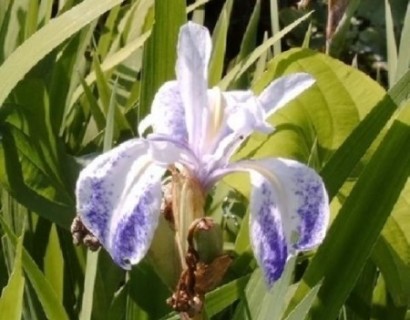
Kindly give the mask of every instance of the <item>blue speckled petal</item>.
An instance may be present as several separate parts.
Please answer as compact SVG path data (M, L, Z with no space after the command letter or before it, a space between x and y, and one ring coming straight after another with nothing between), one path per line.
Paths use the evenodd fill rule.
M170 81L162 85L156 94L151 109L151 113L150 115L154 133L172 137L174 139L186 145L188 141L188 136L185 121L185 112L180 93L178 83L175 81Z
M322 180L318 174L312 169L303 164L296 161L278 158L268 158L268 159L240 161L214 171L209 180L211 184L228 174L239 171L250 172L251 176L252 192L250 206L250 235L256 259L264 272L267 283L271 285L282 273L287 259L299 251L309 250L321 243L325 236L329 220L329 211L328 196Z
M77 211L86 227L95 235L117 264L124 268L128 269L131 265L139 262L147 252L157 225L160 208L161 196L161 178L165 171L164 167L153 164L147 141L135 139L126 142L93 160L88 166L81 171L76 187L77 205Z
M277 159L277 163L274 169L276 174L279 178L287 198L286 207L287 205L287 213L285 223L286 232L291 235L291 241L294 249L299 250L309 250L320 244L323 240L325 236L329 221L329 202L327 192L320 176L312 169L296 161L284 159Z
M314 170L299 162L292 160L277 158L275 159L266 159L249 162L253 168L270 178L269 180L274 184L277 191L277 196L280 202L280 209L286 237L291 246L288 250L291 252L299 250L309 250L323 242L329 221L329 211L328 196L325 187L321 178Z
M256 172L251 172L252 191L250 207L251 212L250 219L250 236L254 254L259 264L263 271L266 282L270 287L282 275L288 256L288 247L283 228L277 193L274 189L273 185L263 176Z

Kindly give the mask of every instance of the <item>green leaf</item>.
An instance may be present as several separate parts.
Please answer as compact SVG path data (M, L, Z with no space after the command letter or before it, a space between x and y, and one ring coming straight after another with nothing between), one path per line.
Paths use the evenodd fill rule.
M271 117L269 121L277 130L268 136L258 133L253 134L242 148L235 154L234 159L250 158L281 157L296 159L318 169L331 159L332 155L345 140L359 122L384 95L384 90L376 83L359 71L323 54L305 49L293 49L274 58L261 78L255 82L254 91L258 93L276 78L283 75L298 72L305 72L310 74L315 78L316 84ZM227 182L247 196L249 189L249 184L244 181L243 175L236 174L226 178Z
M410 1L407 6L406 14L405 14L403 27L400 40L400 45L398 55L396 75L396 81L399 80L410 67L410 40L409 42L410 36Z
M311 307L314 302L319 290L321 286L321 282L311 289L307 295L304 298L292 311L285 319L286 320L296 320L305 319Z
M399 105L406 100L410 93L410 70L389 90L387 95L380 101L377 104L359 125L354 130L344 142L342 146L338 148L321 172L322 177L324 178L330 199L334 197L351 172L373 142L380 133Z
M44 273L46 277L50 283L56 293L57 297L60 301L63 301L64 273L64 263L60 245L55 225L53 225L51 229L47 244L48 244L46 253L44 257Z
M138 113L139 121L149 113L151 104L155 94L161 85L168 80L175 79L175 68L177 40L180 26L186 21L185 5L185 1L181 0L176 0L172 1L155 1L155 23L153 27L152 33L144 48L144 53L142 71L142 83L139 108Z
M215 315L223 310L232 304L243 296L243 291L245 287L249 280L249 276L244 276L221 286L214 290L206 294L205 301L205 306L204 310L207 316L211 317Z
M267 319L276 320L281 319L286 306L286 296L291 282L296 260L296 258L293 258L288 261L284 272L279 280L274 283L273 287L269 290L265 282L262 272L259 268L254 271L246 287L244 296L236 310L233 319L236 320L250 319L248 320L257 319L262 320Z
M371 315L372 301L374 286L378 277L379 273L376 265L370 260L368 260L360 275L360 276L356 283L354 288L350 294L347 303L348 310L352 316L352 320L369 319Z
M390 0L385 0L385 10L386 30L387 52L388 73L389 83L389 87L392 87L395 82L397 66L397 60L398 58L396 40L395 42L394 26L393 17L390 5Z
M22 270L22 259L23 237L19 237L17 244L14 264L12 272L8 282L7 286L3 288L0 298L0 314L3 319L12 320L17 320L21 319L24 288L25 279Z
M65 310L50 284L45 277L36 264L24 248L22 250L22 265L27 276L36 293L39 300L48 319L68 320L69 319ZM18 241L16 236L5 222L1 214L0 217L0 223L3 229L13 246L17 246Z
M233 0L229 0L225 2L213 32L212 39L213 50L209 65L209 71L208 82L210 87L215 86L221 80L224 64L227 39L230 18L233 4Z
M93 0L85 0L60 16L52 20L42 28L35 33L12 53L0 67L0 106L4 101L15 86L34 65L56 47L82 28L105 12L117 5L123 2L123 0L101 0L97 2Z
M166 299L170 297L172 293L165 286L149 263L146 261L142 261L129 272L129 285L128 289L130 298L143 310L149 315L151 319L159 319L167 313L170 312L170 308L166 303Z
M291 31L310 16L313 12L309 12L289 25L284 28L255 49L247 58L241 61L232 68L225 76L220 82L218 86L222 89L226 89L243 74L258 60L258 58L264 54L264 52L276 43L281 40L281 38Z
M357 181L332 225L325 240L312 260L294 297L293 304L305 296L309 289L323 279L323 284L319 292L317 304L311 311L312 317L320 319L325 318L335 319L338 313L362 270L386 221L402 191L410 172L410 154L407 149L410 142L410 104L407 104L401 111ZM371 219L368 218L371 212Z
M399 320L408 319L408 316L406 316L406 309L408 308L402 306L398 307L394 305L388 291L387 291L385 282L383 277L379 277L374 290L373 299L373 304L372 315L371 320L383 320L387 319L392 320Z
M0 148L0 180L2 184L12 195L19 202L47 219L56 223L66 228L70 225L74 214L73 204L70 202L67 203L65 198L60 198L64 193L58 193L59 188L55 188L56 184L54 179L50 176L50 172L45 169L42 165L41 159L33 148L28 137L16 128L8 124L3 126L1 132L2 136Z
M101 63L100 68L103 72L109 71L127 59L136 51L141 48L149 36L151 32L148 31L143 34L134 40L129 43L125 46L114 53L110 55ZM76 89L73 94L69 105L71 109L75 101L77 101L80 96L85 90L84 83ZM89 86L96 81L96 72L92 72L87 75L84 81Z
M241 43L240 50L238 55L237 60L240 61L246 58L246 56L250 55L255 48L257 39L257 34L260 16L261 10L261 0L257 0L254 6L254 8L251 16ZM248 88L248 77L251 79L250 70L244 73L236 82L234 87L239 88ZM263 55L260 57L262 58L265 56ZM263 65L263 70L265 69ZM266 55L265 60L266 62Z
M98 259L98 252L87 251L87 261L85 273L84 286L84 291L82 297L82 302L81 306L82 306L79 319L82 320L90 320L91 318L93 306L94 289L97 271Z
M372 259L380 269L383 275L387 287L394 302L398 306L406 306L410 301L410 225L408 217L409 204L408 200L409 194L410 182L406 183L407 189L404 189L399 200L394 209L393 214L389 219L383 229L381 236L377 242L372 254Z
M276 0L271 0L270 3L270 10L271 26L272 34L274 35L280 32L279 19L279 10L278 1ZM273 47L274 55L279 55L282 51L282 49L280 41L276 43L275 43Z

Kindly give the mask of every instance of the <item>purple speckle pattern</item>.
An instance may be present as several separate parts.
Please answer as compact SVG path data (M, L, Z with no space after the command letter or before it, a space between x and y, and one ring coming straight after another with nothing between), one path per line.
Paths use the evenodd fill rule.
M144 140L131 140L96 158L81 172L77 184L76 194L77 198L77 210L85 226L95 235L117 264L126 269L130 269L131 265L139 262L145 255L151 243L158 221L161 199L161 177L166 169L149 162L147 154L149 146Z
M124 184L124 179L119 179L118 174L122 174L132 164L134 157L134 151L138 151L140 144L135 140L131 140L116 148L95 158L80 174L77 184L76 192L77 198L77 211L86 227L93 233L104 246L107 246L109 223L114 207L119 198L119 193L114 191Z
M185 144L188 140L188 135L185 120L185 112L177 81L170 81L163 84L156 94L152 105L151 114L153 118L153 129L154 133L161 134L172 137L173 139Z
M292 191L298 200L296 210L299 222L297 227L299 236L298 242L293 245L294 249L301 250L308 250L317 245L323 240L327 225L328 213L328 198L321 179L314 171L306 167L301 167L294 170L295 171L294 180L294 187Z
M152 195L150 189L157 186L148 186L148 187L137 200L134 207L131 210L131 212L126 214L119 220L113 233L112 247L111 250L114 261L124 269L130 269L131 265L136 256L143 256L149 246L152 239L152 232L150 232L153 228L152 223L154 222L156 227L156 221L151 220L151 215L157 216L152 210L154 205L155 210L159 211Z
M90 193L89 204L89 209L83 212L82 213L82 219L86 221L89 228L94 234L103 244L106 243L106 236L109 217L109 212L113 211L112 205L107 196L107 189L104 185L104 181L97 179L90 179L90 189L93 191Z
M281 276L284 270L288 256L287 243L283 232L283 228L279 211L277 206L277 202L271 185L264 180L261 184L254 183L252 199L252 210L250 220L250 227L252 244L256 258L264 273L265 280L269 287ZM261 181L265 179L261 177L257 177L252 173L252 179Z

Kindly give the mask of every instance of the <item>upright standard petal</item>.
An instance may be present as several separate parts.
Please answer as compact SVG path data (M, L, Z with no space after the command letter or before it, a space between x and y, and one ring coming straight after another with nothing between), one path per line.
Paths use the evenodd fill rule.
M148 125L146 125L144 121L141 122L142 126L139 127L140 134L144 131L146 126L152 126L153 130L153 133L171 137L182 144L188 144L188 136L185 121L185 112L180 93L178 83L177 81L169 81L162 85L155 96L151 108L151 112L148 117L149 121Z
M297 73L281 77L273 82L267 87L263 91L258 98L259 103L261 104L266 114L266 117L268 117L291 101L304 91L313 85L315 81L313 77L306 73Z
M189 142L198 156L202 144L202 138L205 133L208 116L207 83L207 71L211 48L211 40L208 30L200 25L189 22L180 29L177 52L178 50L178 55L176 69L177 80L179 85L179 89L185 110L186 127L189 135Z
M288 256L288 244L284 233L281 215L281 211L279 206L280 202L277 192L275 192L273 185L260 174L256 172L251 172L252 191L250 209L250 237L255 257L263 271L266 282L270 286L280 277L283 272Z
M124 268L128 269L130 265L139 262L148 250L157 224L160 209L161 195L161 178L166 168L154 165L148 151L149 145L146 141L135 139L124 143L108 152L103 154L92 161L80 174L76 187L77 205L77 211L81 218L84 225L94 234L109 253L117 264Z

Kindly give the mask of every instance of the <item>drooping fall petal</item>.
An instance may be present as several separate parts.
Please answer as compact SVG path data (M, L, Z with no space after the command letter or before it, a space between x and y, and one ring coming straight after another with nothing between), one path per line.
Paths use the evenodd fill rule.
M130 265L138 263L147 252L157 225L161 200L161 178L166 168L153 163L149 151L149 145L146 141L134 139L127 142L96 158L82 171L78 180L76 189L77 201L77 211L83 223L92 234L96 236L101 243L113 258L115 262L124 268L129 269Z

